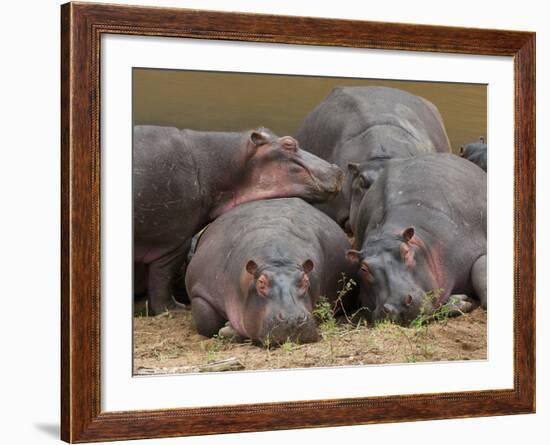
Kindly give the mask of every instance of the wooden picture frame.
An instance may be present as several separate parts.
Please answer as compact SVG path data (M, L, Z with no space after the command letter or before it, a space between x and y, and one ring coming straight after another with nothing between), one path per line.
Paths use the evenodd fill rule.
M528 32L460 28L313 18L95 4L69 3L61 6L61 124L62 166L61 323L61 438L69 443L301 428L527 413L535 412L535 34ZM102 412L100 401L100 161L100 39L103 34L121 34L364 48L506 56L514 57L515 95L514 259L514 389L290 402L124 412Z

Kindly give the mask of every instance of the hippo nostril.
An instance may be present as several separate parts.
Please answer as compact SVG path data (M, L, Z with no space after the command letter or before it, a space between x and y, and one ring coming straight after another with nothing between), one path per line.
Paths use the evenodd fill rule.
M276 315L277 320L282 322L285 321L286 318L282 312L281 312Z

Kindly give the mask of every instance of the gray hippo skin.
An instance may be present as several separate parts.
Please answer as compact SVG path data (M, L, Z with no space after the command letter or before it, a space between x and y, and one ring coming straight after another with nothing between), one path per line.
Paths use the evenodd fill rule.
M171 293L174 300L173 307L179 307L179 305L188 305L190 302L186 292L184 281L185 273L189 259L191 240L188 240L181 250L184 254L184 258L179 269L175 273L174 277L172 278ZM134 298L137 299L147 300L149 279L149 265L139 261L134 263L133 268L133 290Z
M346 261L345 255L350 246L347 237L340 227L326 215L300 199L288 198L252 202L240 206L221 216L208 226L200 238L186 274L186 285L191 301L193 319L198 332L204 336L224 335L228 328L238 336L260 342L283 343L288 339L299 342L312 342L319 338L312 311L320 296L325 296L332 302L342 285L339 281L343 272L349 277L354 268Z
M460 156L472 162L482 168L486 173L487 169L487 145L483 137L480 137L478 142L471 143L460 147Z
M475 301L468 299L476 296L483 307L487 308L486 283L486 173L468 161L452 154L431 154L409 159L388 161L378 180L367 191L354 187L350 220L355 236L354 249L348 252L347 257L359 270L359 279L361 284L360 299L362 304L370 309L375 321L387 318L406 325L422 312L429 315L453 295L454 306L450 303L451 311L456 313L473 309Z
M172 287L175 277L183 269L192 236L213 219L236 206L253 200L279 197L298 196L313 202L319 202L336 195L341 188L342 174L340 169L301 149L292 137L278 137L265 128L239 133L205 132L153 126L135 126L134 131L133 195L134 205L134 262L148 264L147 289L151 312L155 314L175 308L176 304L172 297Z
M350 193L353 181L361 181L367 186L374 182L386 160L393 158L405 158L432 152L450 152L450 144L439 112L433 104L423 98L398 89L383 87L336 87L320 105L307 116L296 136L297 140L318 156L341 167L346 174L342 191L337 199L318 207L338 222L343 227L349 230L347 224L349 216Z

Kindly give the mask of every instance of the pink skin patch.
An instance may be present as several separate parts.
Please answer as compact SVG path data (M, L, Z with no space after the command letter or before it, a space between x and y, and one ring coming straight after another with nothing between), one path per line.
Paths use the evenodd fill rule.
M452 289L448 289L447 282L447 275L444 270L442 260L442 250L438 242L433 248L429 249L421 238L416 233L409 242L409 244L417 246L422 251L426 258L431 277L431 280L434 284L434 289L444 289L438 300L438 304L442 304L446 302L450 295Z
M264 190L260 189L254 190L240 194L235 194L227 201L219 207L215 208L211 214L211 218L215 218L242 204L264 199L271 199L292 197L298 195L297 191L290 188L285 189L284 187L277 187L273 190Z
M283 161L268 161L252 168L248 175L234 192L228 193L222 193L219 197L219 203L211 213L211 217L215 218L237 206L246 203L259 200L292 197L306 197L314 191L319 192L324 190L313 174L296 153L297 151L296 141L289 137L282 137L280 141L285 151L291 152L290 159ZM294 173L288 173L291 166L302 170ZM254 155L258 160L262 160L262 154Z
M416 261L414 257L414 252L413 250L409 248L408 244L406 242L402 242L400 246L400 251L401 257L404 262L407 266L409 270L411 270L415 267L416 263Z
M244 301L241 296L237 296L235 301L226 309L229 322L236 331L243 336L249 338L253 338L247 331L245 327L243 312L244 310ZM256 280L256 289L262 293L268 291L269 285L269 280L263 274L260 278L264 277L263 284L254 278L253 271L248 271L244 268L240 278L239 285L241 295L248 295L251 284ZM260 319L264 319L264 314L263 312L257 315Z

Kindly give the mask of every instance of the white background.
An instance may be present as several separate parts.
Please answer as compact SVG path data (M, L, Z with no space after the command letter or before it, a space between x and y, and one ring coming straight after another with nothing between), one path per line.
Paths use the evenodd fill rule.
M6 2L2 9L2 66L0 72L2 128L0 187L2 208L1 226L2 248L1 286L3 298L1 382L2 442L39 444L56 440L58 436L59 392L59 1ZM547 423L550 421L548 340L550 328L543 318L550 308L547 299L550 281L542 275L549 260L549 236L543 225L550 210L543 194L550 185L542 167L549 164L547 122L550 118L549 111L548 60L550 37L544 3L529 0L497 3L462 1L451 4L424 1L362 2L341 0L337 2L275 1L135 1L132 3L300 15L311 15L386 21L531 30L537 32L537 96L538 142L538 290L537 312L538 322L538 383L536 415L395 424L160 440L148 441L152 443L196 443L201 444L306 442L325 443L367 441L462 444L469 441L475 443L488 440L502 444L511 444L527 440L531 443L547 443Z

